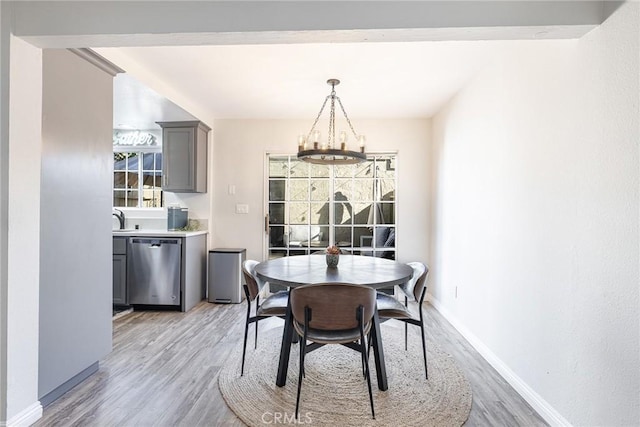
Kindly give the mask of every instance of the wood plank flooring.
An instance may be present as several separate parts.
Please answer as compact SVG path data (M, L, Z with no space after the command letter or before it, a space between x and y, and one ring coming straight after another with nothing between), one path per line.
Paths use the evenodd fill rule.
M145 311L135 312L114 321L113 350L100 364L99 371L46 408L42 419L35 423L36 427L63 426L238 426L244 425L226 405L217 387L217 377L220 369L234 347L241 344L246 304L217 305L203 302L187 313ZM427 337L453 356L470 381L473 392L473 407L466 426L543 426L547 424L452 327L432 306L425 305ZM260 323L260 331L281 326L282 320L270 319ZM398 333L402 333L400 322L391 322L398 324ZM269 345L263 341L258 345Z

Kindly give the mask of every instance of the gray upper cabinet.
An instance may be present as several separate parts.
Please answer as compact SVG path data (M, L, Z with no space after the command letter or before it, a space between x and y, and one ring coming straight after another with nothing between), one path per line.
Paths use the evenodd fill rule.
M163 155L163 190L173 192L190 192L203 193L207 191L207 141L210 128L201 122L197 121L183 121L179 122L157 122L163 129L162 151Z
M113 237L113 305L127 305L127 284L126 280L127 268L126 264L127 260L126 250L127 246L127 238L123 237Z

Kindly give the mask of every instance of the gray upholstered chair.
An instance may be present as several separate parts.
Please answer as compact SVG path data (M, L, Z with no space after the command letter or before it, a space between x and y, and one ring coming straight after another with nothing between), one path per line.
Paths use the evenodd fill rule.
M367 286L348 284L327 283L307 285L294 288L291 292L291 306L294 327L300 338L300 365L296 403L296 419L298 416L302 379L305 373L304 364L306 354L326 344L341 344L347 347L360 352L363 368L363 373L367 381L372 415L375 420L375 415L367 353L366 338L371 328L372 320L375 311L376 297L375 290ZM306 343L311 340L311 344Z
M268 289L267 283L258 277L255 273L255 266L260 262L253 260L245 260L242 266L242 270L245 280L245 282L243 286L247 302L247 310L244 337L244 342L241 371L241 376L243 376L245 360L248 329L250 323L255 323L255 348L257 348L258 328L258 322L263 319L276 316L284 319L288 302L289 295L289 291L281 291L273 294L267 297L260 303L260 296L265 297ZM255 315L251 317L251 308L253 300L255 303Z
M381 321L392 319L399 320L405 322L405 350L407 350L407 328L409 323L420 327L421 331L422 345L424 360L425 375L428 380L427 359L422 306L426 292L426 280L430 269L424 264L420 262L411 262L407 264L413 269L412 278L406 283L399 286L401 291L404 296L404 305L398 301L395 297L378 292L377 297L377 304L378 314ZM417 316L409 310L408 301L417 301L419 315Z

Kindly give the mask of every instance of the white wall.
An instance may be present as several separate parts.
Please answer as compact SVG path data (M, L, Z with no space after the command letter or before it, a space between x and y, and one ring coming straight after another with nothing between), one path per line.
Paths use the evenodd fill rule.
M576 425L637 425L640 419L639 294L639 104L639 3L625 4L599 28L577 41L520 43L504 50L504 54L455 97L434 119L434 151L436 183L433 294L436 304L532 402L553 423L569 422Z
M68 50L53 49L43 51L43 91L40 260L39 395L41 399L65 382L101 359L111 351L112 327L112 239L111 235L112 177L113 77Z
M277 154L295 153L297 149L297 136L307 131L312 123L308 120L216 120L213 126L214 137L213 166L214 181L212 211L213 222L211 226L213 247L238 247L247 248L247 258L263 260L265 160L266 151ZM431 122L425 119L375 120L352 119L356 129L367 136L367 152L394 150L398 152L398 184L397 255L399 260L406 261L419 260L425 262L430 262L428 241L430 220L427 198L414 196L424 193L429 177L429 159ZM249 215L235 214L236 203L249 204ZM228 187L231 183L236 186L236 194L228 195Z
M10 146L9 153L9 219L8 242L11 249L8 253L8 280L11 285L8 289L8 297L7 418L10 423L22 424L36 421L43 411L38 401L38 338L40 231L40 166L41 144L42 88L42 55L40 50L15 37L11 37L11 52L10 75L11 79L10 100L11 113L9 135Z

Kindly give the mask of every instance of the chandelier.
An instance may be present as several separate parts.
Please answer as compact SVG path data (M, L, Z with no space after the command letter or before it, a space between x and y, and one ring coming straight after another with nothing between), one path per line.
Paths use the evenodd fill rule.
M365 135L357 135L338 96L336 95L335 88L340 82L338 79L330 79L326 82L331 86L331 92L326 98L309 132L306 136L301 134L298 138L298 151L297 158L304 161L315 164L338 165L354 164L362 162L366 160L366 155L364 151ZM335 110L336 102L339 105L352 133L359 145L359 151L352 151L347 149L346 144L348 139L348 135L346 131L341 131L339 135L339 147L336 139L335 116ZM330 100L329 124L327 141L320 143L321 132L315 128L326 106ZM312 144L312 148L308 146Z

